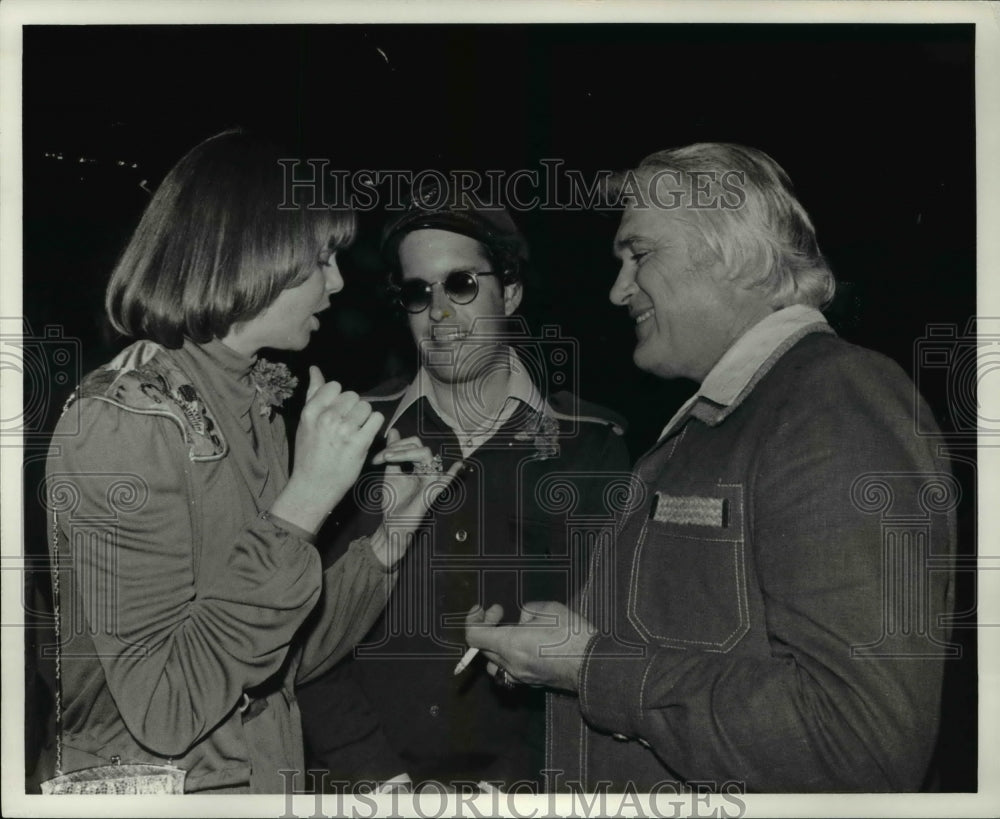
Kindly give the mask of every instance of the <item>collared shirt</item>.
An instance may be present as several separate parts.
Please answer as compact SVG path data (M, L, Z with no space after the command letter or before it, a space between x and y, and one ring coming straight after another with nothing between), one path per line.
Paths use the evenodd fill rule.
M805 305L792 305L770 314L748 330L728 349L706 376L698 390L675 414L661 432L659 440L678 430L685 419L691 414L712 425L719 423L735 408L774 361L803 335L809 332L833 332L821 312Z
M423 366L405 392L386 428L386 432L393 427L404 412L420 398L425 398L438 415L456 433L464 459L468 457L489 440L515 412L520 402L539 412L550 414L549 407L529 375L526 367L512 348L508 348L509 354L507 394L500 411L488 424L469 429L467 424L463 424L443 411L436 399L430 382L431 376Z

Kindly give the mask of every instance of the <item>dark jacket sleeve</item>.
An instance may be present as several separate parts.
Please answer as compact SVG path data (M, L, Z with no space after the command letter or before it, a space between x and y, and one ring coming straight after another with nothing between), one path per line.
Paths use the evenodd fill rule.
M756 581L762 594L769 650L750 654L689 651L650 646L644 658L614 658L615 640L603 636L592 641L579 678L582 714L595 726L641 739L684 778L744 781L758 791L862 790L918 790L937 736L945 647L924 628L952 606L949 572L929 571L921 561L930 553L948 556L954 549L953 520L945 513L950 492L947 466L934 456L931 443L914 433L914 387L897 366L877 355L856 351L787 375L795 384L785 392L759 441L747 491L749 531L756 561ZM927 523L909 544L892 522L909 519Z
M381 720L355 676L355 660L348 658L314 681L297 689L297 697L302 711L307 767L330 772L325 790L329 792L344 789L339 783L364 781L381 782L408 771L406 764L393 750L384 733Z

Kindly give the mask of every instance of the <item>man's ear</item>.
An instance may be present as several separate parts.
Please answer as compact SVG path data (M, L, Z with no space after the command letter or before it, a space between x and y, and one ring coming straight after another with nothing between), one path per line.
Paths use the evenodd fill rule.
M516 311L521 302L523 294L523 286L519 280L504 286L504 297L505 315L510 316Z

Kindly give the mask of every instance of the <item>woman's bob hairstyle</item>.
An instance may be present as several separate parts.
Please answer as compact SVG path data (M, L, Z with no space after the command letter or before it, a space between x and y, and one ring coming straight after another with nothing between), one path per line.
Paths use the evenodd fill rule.
M268 307L282 290L300 284L332 253L352 243L356 228L356 217L350 210L312 209L293 203L290 185L286 199L285 167L278 162L280 154L274 146L238 128L213 136L193 148L169 172L154 195L119 260L109 282L104 304L113 327L127 336L148 338L171 348L180 347L186 337L199 344L225 336L234 324L252 319Z

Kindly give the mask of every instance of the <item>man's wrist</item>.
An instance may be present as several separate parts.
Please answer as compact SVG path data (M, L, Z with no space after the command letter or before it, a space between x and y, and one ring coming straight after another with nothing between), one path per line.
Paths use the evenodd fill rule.
M628 650L615 635L606 634L593 637L587 648L580 671L577 692L581 714L592 725L602 730L632 735L641 723L641 710L639 706L651 658L648 650L642 651Z
M585 631L572 637L567 646L568 653L561 665L561 672L559 682L559 687L567 692L577 693L580 686L580 679L585 657L596 632Z

